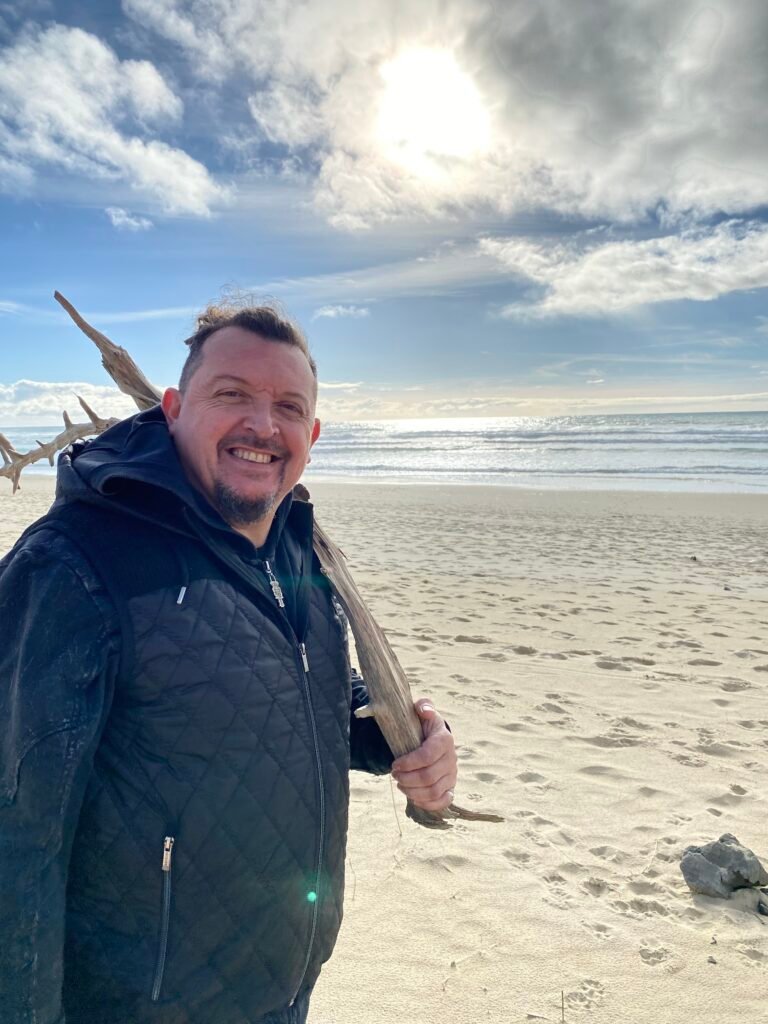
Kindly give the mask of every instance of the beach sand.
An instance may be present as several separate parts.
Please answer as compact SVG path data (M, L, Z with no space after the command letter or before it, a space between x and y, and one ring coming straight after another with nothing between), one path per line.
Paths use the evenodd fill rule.
M563 1021L634 1022L641 1024L757 1024L768 1021L768 918L756 914L756 894L745 891L726 901L693 896L677 867L683 848L731 832L768 862L768 500L762 496L547 492L494 488L317 483L309 480L319 520L344 550L357 581L412 679L414 696L430 695L450 722L459 747L458 803L504 814L504 824L460 823L447 832L428 832L404 818L404 801L388 780L353 774L345 920L335 954L320 978L310 1015L311 1024L474 1024L478 1022ZM0 480L0 551L49 504L53 482L29 476L15 499Z

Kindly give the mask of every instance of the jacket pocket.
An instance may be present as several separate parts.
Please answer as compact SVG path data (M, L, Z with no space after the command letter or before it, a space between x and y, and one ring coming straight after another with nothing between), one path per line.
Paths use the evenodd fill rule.
M163 880L162 893L162 903L156 963L151 998L153 1002L157 1002L160 996L166 960L169 930L172 888L172 857L175 840L174 836L165 836L163 842L162 865Z

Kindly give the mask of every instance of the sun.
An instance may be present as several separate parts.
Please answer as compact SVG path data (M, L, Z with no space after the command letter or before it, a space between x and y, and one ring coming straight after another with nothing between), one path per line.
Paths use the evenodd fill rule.
M465 161L487 149L490 132L490 117L472 77L460 68L452 52L436 49L411 49L400 53L379 69L384 85L380 98L375 128L376 141L382 152L390 160L415 173L429 175L439 171L446 158Z

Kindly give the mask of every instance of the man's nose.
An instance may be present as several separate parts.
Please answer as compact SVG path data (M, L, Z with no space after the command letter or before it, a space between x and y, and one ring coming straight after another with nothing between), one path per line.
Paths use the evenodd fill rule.
M271 437L275 435L278 429L272 415L271 402L258 400L250 404L243 421L244 426L259 437Z

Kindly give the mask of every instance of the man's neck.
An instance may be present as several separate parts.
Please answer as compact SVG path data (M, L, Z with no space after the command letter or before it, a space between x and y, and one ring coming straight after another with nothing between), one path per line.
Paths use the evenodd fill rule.
M266 542L274 518L274 514L268 518L249 524L240 524L230 523L231 528L248 539L257 548L262 547Z

